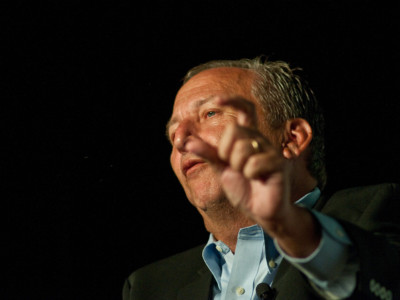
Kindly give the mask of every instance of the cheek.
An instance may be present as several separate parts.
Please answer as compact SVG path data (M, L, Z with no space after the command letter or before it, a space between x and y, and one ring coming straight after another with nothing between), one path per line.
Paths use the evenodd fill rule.
M177 151L173 149L170 156L170 163L173 170L176 175L178 176L179 165L179 161L178 156L176 152Z
M226 126L226 124L221 124L213 126L208 126L201 132L200 136L202 140L213 146L218 146L219 142L224 131Z

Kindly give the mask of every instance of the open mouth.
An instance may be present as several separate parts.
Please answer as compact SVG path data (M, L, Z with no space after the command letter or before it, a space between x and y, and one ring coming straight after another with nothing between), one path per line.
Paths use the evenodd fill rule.
M204 164L204 161L200 159L189 159L183 163L182 171L185 176L189 175L195 171Z

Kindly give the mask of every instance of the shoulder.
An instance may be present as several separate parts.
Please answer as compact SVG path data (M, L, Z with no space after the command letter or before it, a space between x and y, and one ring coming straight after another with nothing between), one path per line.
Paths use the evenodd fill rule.
M147 296L160 290L168 294L170 292L175 292L192 281L203 271L206 266L202 258L202 250L205 245L201 245L150 264L135 271L129 276L125 283L124 289L124 293L129 291L129 294L137 295L146 294Z
M341 223L354 245L359 263L359 271L357 277L357 284L356 293L353 299L362 299L372 297L373 294L377 295L376 287L380 287L386 292L386 290L393 294L393 299L397 299L400 294L398 283L400 279L398 271L400 264L400 220L399 216L400 206L400 189L398 184L387 183L377 185L357 187L339 191L333 194L322 209L322 212L335 218Z
M332 195L332 199L336 199L353 197L357 199L361 198L366 200L365 196L369 196L366 198L372 200L375 199L383 199L390 198L397 195L398 198L399 194L399 184L393 183L384 183L380 184L365 186L360 186L341 190L337 192Z
M338 191L331 196L322 209L322 212L328 215L340 218L363 227L364 226L373 226L373 222L398 222L398 212L400 208L400 188L398 184L392 183L386 183L374 185L356 187Z
M202 249L205 247L202 245L193 248L166 258L155 262L141 268L132 273L130 277L131 278L149 277L156 278L162 276L164 277L168 274L185 273L190 272L194 270L200 269L204 264L202 257Z

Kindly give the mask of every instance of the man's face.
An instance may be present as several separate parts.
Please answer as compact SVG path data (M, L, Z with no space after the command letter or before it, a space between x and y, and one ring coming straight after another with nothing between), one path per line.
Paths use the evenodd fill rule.
M236 121L237 113L232 107L217 105L215 101L216 97L242 97L256 104L257 115L261 115L261 109L251 92L251 85L255 75L251 71L237 68L216 68L201 72L192 78L179 90L174 103L173 112L168 127L168 132L172 145L172 151L170 159L172 167L182 186L190 202L198 209L205 211L221 201L225 201L220 182L220 171L213 167L206 161L187 151L186 146L188 142L197 139L212 146L217 147L226 125Z

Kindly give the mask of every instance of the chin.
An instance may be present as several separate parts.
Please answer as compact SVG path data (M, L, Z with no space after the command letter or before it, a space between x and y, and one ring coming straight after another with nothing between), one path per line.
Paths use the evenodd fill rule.
M203 168L198 169L189 176L188 176L181 181L183 187L186 195L190 203L198 209L204 211L206 211L221 202L221 200L225 198L220 181L220 177L210 168Z
M232 208L232 206L228 200L225 196L222 191L219 193L217 193L212 196L212 198L210 194L206 195L197 195L197 197L189 199L189 200L193 206L195 206L197 210L204 212L215 212L219 211L219 212L227 210Z
M221 187L206 187L208 188L203 188L199 191L194 191L192 190L186 193L189 202L199 210L206 211L214 207L219 205L222 201L227 201L224 195Z

